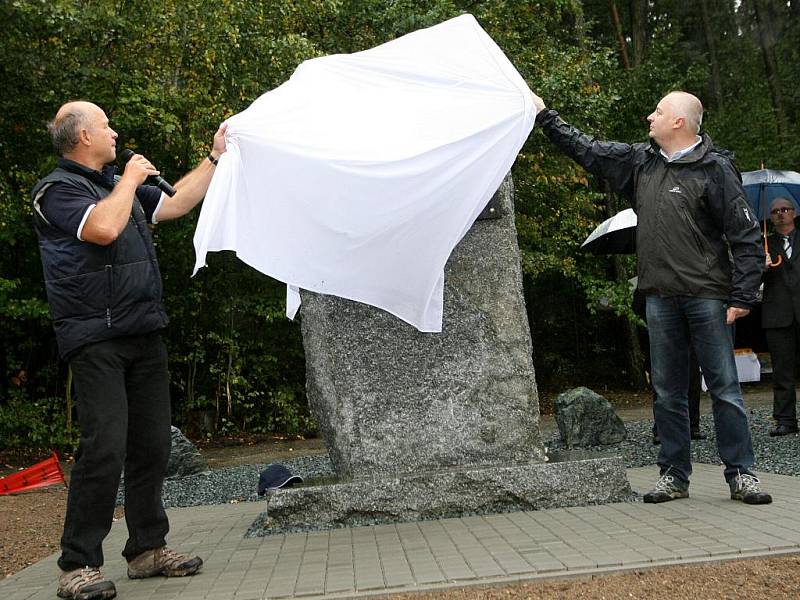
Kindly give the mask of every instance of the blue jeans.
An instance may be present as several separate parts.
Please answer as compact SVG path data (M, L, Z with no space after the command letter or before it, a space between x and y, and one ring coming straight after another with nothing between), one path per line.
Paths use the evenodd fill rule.
M656 425L661 441L658 463L662 475L668 472L687 485L691 474L690 443L690 429L688 407L689 360L690 344L694 348L711 397L718 453L725 466L724 476L727 482L739 473L749 473L754 461L749 425L741 394L734 356L731 329L726 323L726 307L724 301L683 296L665 297L650 295L646 298L647 322L651 349L652 379L657 398L654 410Z

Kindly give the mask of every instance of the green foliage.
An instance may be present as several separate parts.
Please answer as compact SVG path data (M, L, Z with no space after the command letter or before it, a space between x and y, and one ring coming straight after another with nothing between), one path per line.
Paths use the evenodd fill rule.
M45 397L32 401L22 392L15 390L9 396L6 403L0 406L0 440L2 440L2 448L57 447L72 450L77 442L77 431L71 431L67 429L63 408L63 399L58 397Z
M669 0L647 3L616 2L632 65L623 69L617 33L606 0L300 0L274 2L166 0L157 7L140 0L9 0L0 4L3 23L0 110L0 245L0 445L66 443L65 366L58 359L48 316L28 198L33 183L55 165L44 126L66 99L86 98L104 107L120 137L119 144L145 152L169 179L177 179L205 156L218 123L286 80L303 60L326 54L359 51L465 12L473 14L537 92L566 119L598 137L633 142L647 140L645 117L666 91L683 88L699 95L708 108L704 125L717 144L735 151L742 169L769 168L800 169L798 95L800 24L796 3L762 0L691 3ZM299 326L284 317L284 286L254 271L226 252L209 257L209 266L192 279L194 215L155 229L171 323L165 335L170 352L174 421L191 432L280 431L303 434L314 430L304 394L305 370ZM545 389L596 382L618 384L638 367L626 362L630 343L630 288L634 259L586 256L579 245L598 223L624 205L534 131L514 165L518 233L538 383ZM770 54L781 58L771 79L766 76L765 61ZM713 28L703 28L702 4L712 8ZM757 27L756 11L767 7L766 29ZM634 33L641 34L641 54L632 48ZM644 20L636 21L631 9L644 6Z

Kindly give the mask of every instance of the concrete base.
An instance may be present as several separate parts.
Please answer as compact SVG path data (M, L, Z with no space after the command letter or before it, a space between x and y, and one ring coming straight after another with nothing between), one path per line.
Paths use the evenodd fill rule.
M560 462L546 462L494 467L450 469L416 475L355 480L342 483L281 489L271 493L267 511L259 515L248 530L246 537L259 537L279 533L413 521L505 512L600 504L624 501L632 496L622 459L618 457L600 457Z

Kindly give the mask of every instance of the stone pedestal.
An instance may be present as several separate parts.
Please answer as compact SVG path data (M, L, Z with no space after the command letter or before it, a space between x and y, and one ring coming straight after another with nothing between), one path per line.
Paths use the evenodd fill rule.
M479 219L456 247L445 268L443 333L422 333L392 315L371 306L331 296L302 291L302 331L306 357L308 399L326 441L339 483L278 490L270 497L270 508L252 526L249 535L267 535L273 532L596 503L624 500L630 493L621 459L607 458L547 464L539 427L539 412L532 357L532 345L522 291L521 266L514 222L512 182L508 176L495 196L489 219Z
M475 468L467 467L376 479L359 479L332 485L302 487L278 490L269 500L268 511L259 515L247 532L246 537L258 537L278 533L382 524L389 522L415 521L483 514L598 504L628 500L632 495L620 457L599 457L561 462L537 462L503 467Z

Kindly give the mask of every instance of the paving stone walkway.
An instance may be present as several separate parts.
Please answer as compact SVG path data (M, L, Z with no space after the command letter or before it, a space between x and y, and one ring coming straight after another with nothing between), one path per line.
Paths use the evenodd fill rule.
M783 554L800 551L800 478L762 474L763 487L776 499L770 506L749 506L731 500L719 466L695 465L689 498L655 506L637 502L439 520L245 539L243 534L264 507L262 502L175 509L169 511L172 528L169 538L170 546L202 556L206 563L197 577L128 581L120 552L126 537L125 524L116 522L104 546L107 555L104 573L116 582L120 600L263 600L267 598L338 598L561 577L580 577L617 571L696 562ZM54 555L0 582L0 597L4 600L50 600L55 598L56 559ZM656 467L627 470L632 488L644 493L656 481Z

